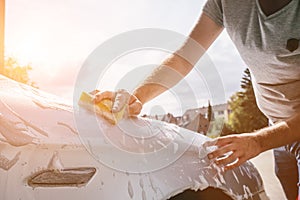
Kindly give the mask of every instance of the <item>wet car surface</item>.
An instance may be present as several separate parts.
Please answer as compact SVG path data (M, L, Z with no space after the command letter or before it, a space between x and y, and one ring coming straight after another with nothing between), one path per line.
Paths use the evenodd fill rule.
M44 200L51 199L143 199L216 199L215 195L221 195L223 199L227 198L232 199L268 199L264 191L262 180L256 168L249 162L231 171L224 172L206 157L207 151L201 144L210 139L202 135L164 122L141 118L124 119L115 127L93 113L77 107L73 108L72 104L57 97L25 85L13 81L4 77L0 77L0 191L0 199L18 199L27 200L40 199Z

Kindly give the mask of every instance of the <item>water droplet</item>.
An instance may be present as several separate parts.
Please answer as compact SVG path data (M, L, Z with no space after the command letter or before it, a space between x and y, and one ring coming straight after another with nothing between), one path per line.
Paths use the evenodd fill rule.
M194 184L192 188L190 189L197 191L200 187L201 186L200 182L199 182L196 180L194 180Z
M176 154L178 150L179 145L178 144L174 142L173 145L174 149L173 153Z
M141 144L144 145L145 144L145 140L143 136L141 136Z
M142 192L142 200L146 200L146 193L143 189Z
M221 187L222 185L220 181L217 177L213 177L213 179L215 182L217 187Z
M209 184L205 177L201 175L199 175L200 182L202 183L202 187L200 189L202 190L207 187L209 186Z
M157 144L161 145L162 147L166 149L167 147L162 141L158 140L157 139Z
M252 198L253 194L251 192L248 186L244 185L243 184L244 196L245 199Z
M154 186L153 181L151 177L152 176L149 176L149 180L151 187L156 194L157 192L157 191L155 187Z
M121 144L124 146L126 145L126 138L124 134L123 133L122 138Z
M137 144L139 144L139 141L135 138L133 138L134 142Z
M56 150L53 154L53 155L50 160L48 164L48 169L56 169L60 170L64 168L62 163L60 159L57 151Z
M132 185L130 181L128 181L128 193L131 199L133 198L134 194Z
M139 182L140 187L143 188L144 188L144 184L143 179L140 179Z

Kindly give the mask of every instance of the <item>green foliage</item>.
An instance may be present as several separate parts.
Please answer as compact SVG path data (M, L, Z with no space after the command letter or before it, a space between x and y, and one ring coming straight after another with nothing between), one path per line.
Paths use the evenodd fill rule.
M231 131L237 133L252 132L263 127L267 126L268 120L258 108L256 102L252 85L250 72L248 68L244 71L244 75L242 79L241 84L242 91L236 93L230 98L229 105L232 111L229 116L229 120L226 128Z
M4 66L4 70L3 75L16 81L22 83L35 87L36 87L36 84L30 80L28 73L32 68L29 64L24 66L22 66L18 63L16 59L11 57L7 57L9 58L5 59Z
M228 123L224 123L224 125L221 132L221 136L224 136L236 133L231 129L231 128Z
M210 126L208 131L207 136L211 138L215 138L220 136L222 132L222 130L224 127L225 119L222 117L218 117L216 118L212 121L210 122Z

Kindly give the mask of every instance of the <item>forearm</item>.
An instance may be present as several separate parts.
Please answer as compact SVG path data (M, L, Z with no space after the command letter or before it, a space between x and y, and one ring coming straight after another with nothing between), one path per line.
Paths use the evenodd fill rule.
M148 76L142 83L134 92L134 94L143 104L147 102L171 88L183 79L192 69L197 62L206 51L200 44L191 37L194 36L193 31L189 38L185 42L180 49L175 52L169 57Z
M198 22L192 31L189 37L180 49L174 53L171 57L166 60L134 91L134 95L144 104L172 87L188 74L200 58L222 31L224 28L218 25L206 15L202 14Z
M134 94L143 104L149 101L157 96L161 94L175 85L181 80L190 72L194 65L192 64L177 54L175 53L167 59L158 67L143 81L141 85L135 89Z
M277 147L283 146L293 142L300 141L300 114L298 113L293 117L285 121L280 122L276 124L273 126L264 128L256 132L257 140L261 148L261 152Z

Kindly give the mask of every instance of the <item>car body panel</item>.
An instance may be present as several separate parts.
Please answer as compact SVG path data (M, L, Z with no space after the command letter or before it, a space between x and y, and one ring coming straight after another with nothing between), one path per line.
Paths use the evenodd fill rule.
M202 190L208 187L214 187L222 190L234 199L267 199L259 173L252 164L248 162L231 171L223 172L222 169L207 159L207 150L202 147L203 143L210 139L200 134L163 122L141 118L124 119L115 127L93 113L77 107L73 108L72 104L55 96L13 81L4 77L0 77L0 195L0 199L20 199L24 200L41 199L70 199L74 200L85 199L167 199L187 189Z

